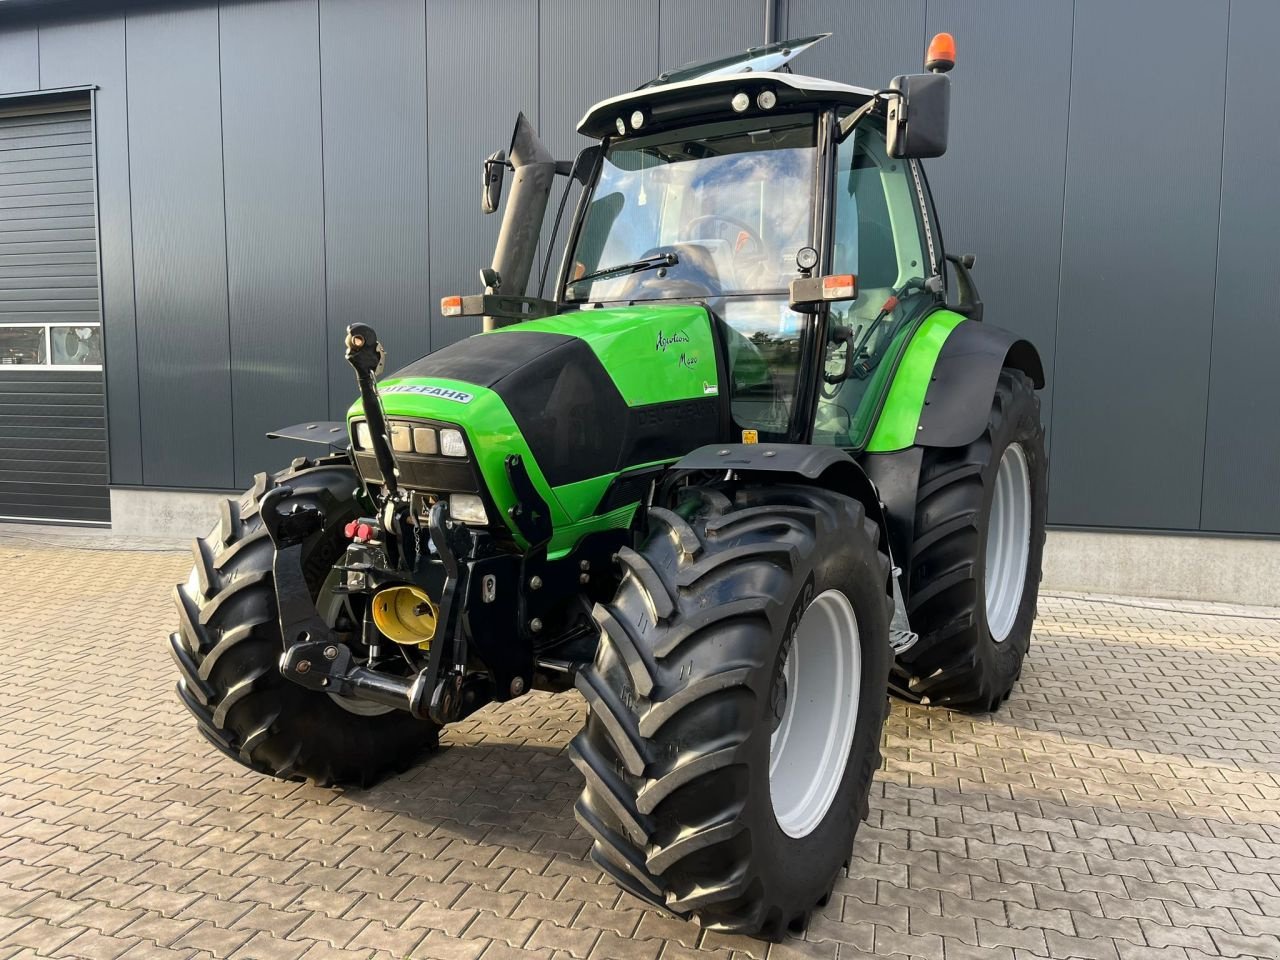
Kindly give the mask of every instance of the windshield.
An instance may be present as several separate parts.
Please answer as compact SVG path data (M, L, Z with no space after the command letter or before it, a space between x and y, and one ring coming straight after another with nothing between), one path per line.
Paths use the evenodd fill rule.
M797 274L796 253L811 244L813 187L816 165L815 116L805 113L768 120L756 116L618 141L609 146L571 258L564 299L575 302L709 297L782 291ZM637 261L655 261L635 269ZM610 274L615 266L626 270Z

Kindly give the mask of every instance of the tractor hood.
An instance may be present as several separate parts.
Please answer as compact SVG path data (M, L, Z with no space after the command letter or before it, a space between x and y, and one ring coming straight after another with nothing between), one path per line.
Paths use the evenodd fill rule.
M505 473L505 459L520 454L538 491L552 509L554 526L572 525L634 503L641 494L611 507L620 472L672 461L700 444L717 442L727 430L727 406L722 397L717 342L708 310L698 305L652 305L576 311L508 327L461 340L404 367L378 384L388 421L408 419L459 428L493 504L503 516L515 500ZM450 457L397 453L403 486L432 493L450 492L443 484ZM357 402L348 413L349 422L362 419L362 405ZM360 449L356 457L367 477Z

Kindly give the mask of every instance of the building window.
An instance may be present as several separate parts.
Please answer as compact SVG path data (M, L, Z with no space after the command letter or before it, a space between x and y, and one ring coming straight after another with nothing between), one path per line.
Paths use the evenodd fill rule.
M21 366L25 369L63 369L102 370L103 354L100 323L0 323L0 366Z

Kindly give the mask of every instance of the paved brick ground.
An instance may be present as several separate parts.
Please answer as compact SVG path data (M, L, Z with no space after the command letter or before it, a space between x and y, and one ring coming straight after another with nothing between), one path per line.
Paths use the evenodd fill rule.
M161 641L170 627L169 586L187 573L182 555L38 548L26 540L0 536L0 959L17 956L282 958L363 957L497 958L516 956L679 958L920 956L931 960L1069 958L1189 960L1206 957L1280 957L1280 611L1045 598L1031 658L1016 694L997 716L979 719L894 704L887 731L886 762L847 877L804 939L774 946L708 933L647 908L603 880L571 815L577 777L563 750L583 718L580 698L535 695L516 705L489 709L446 733L443 752L405 777L364 793L338 793L250 776L202 742L172 694L174 675Z

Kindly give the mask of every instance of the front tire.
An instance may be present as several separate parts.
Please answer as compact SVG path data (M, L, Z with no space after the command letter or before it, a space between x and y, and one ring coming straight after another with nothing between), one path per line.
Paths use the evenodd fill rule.
M895 691L918 702L980 712L994 710L1009 696L1029 648L1041 573L1047 506L1047 465L1038 399L1031 381L1021 370L1005 368L1000 374L986 430L975 442L960 448L928 448L924 451L919 487L907 606L910 622L920 638L895 661Z
M194 568L187 582L174 588L180 628L170 636L170 652L179 670L178 696L196 719L201 733L223 753L247 767L278 778L313 781L319 785L351 784L366 787L387 775L405 770L420 754L437 746L437 726L398 711L361 714L345 708L330 696L305 689L283 678L277 667L283 649L273 579L274 550L258 511L258 500L271 487L288 484L294 492L283 508L293 504L319 506L325 519L324 528L303 545L303 571L314 600L347 546L342 528L359 514L357 475L344 456L315 463L301 458L288 470L274 476L258 474L254 488L238 501L226 500L216 530L193 543Z
M857 826L867 815L870 784L880 761L879 742L887 706L889 567L876 527L856 501L829 491L803 486L741 486L729 497L723 488L703 488L675 510L651 509L648 538L637 551L620 551L624 577L614 603L595 607L603 632L595 661L576 681L590 708L586 726L572 744L573 759L587 780L575 813L594 841L592 857L632 893L711 928L775 939L806 924L809 913L826 898L849 855Z

